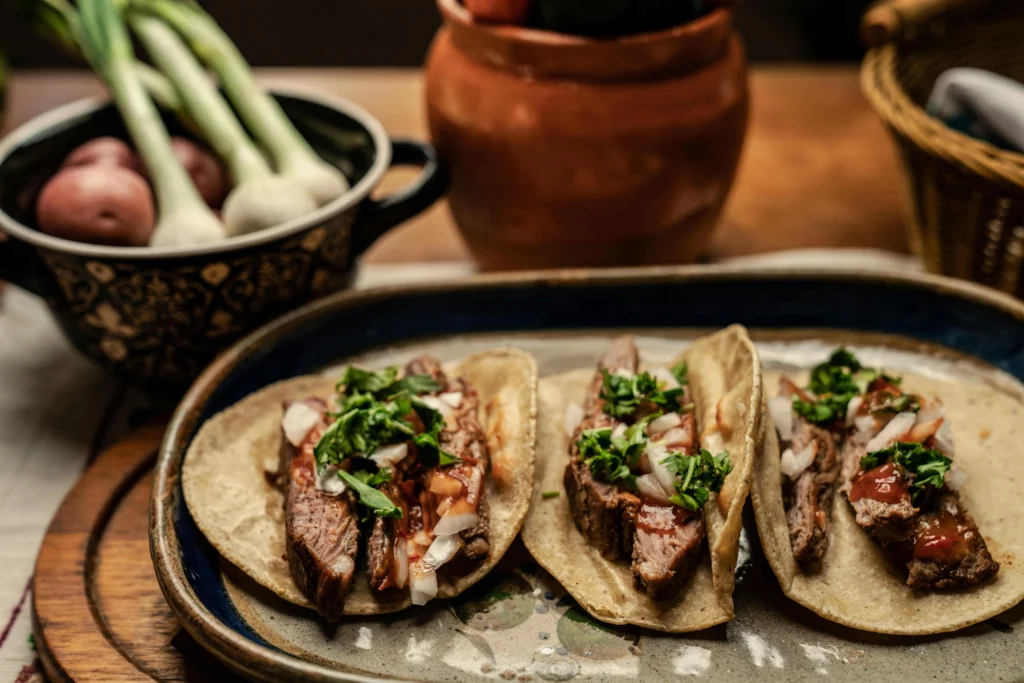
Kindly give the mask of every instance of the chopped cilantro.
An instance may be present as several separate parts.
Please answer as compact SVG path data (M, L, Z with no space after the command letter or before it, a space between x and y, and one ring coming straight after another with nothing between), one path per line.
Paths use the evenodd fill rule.
M714 456L704 448L698 453L691 456L674 453L660 462L679 477L675 484L677 493L669 498L670 502L695 512L700 510L707 502L711 492L719 492L727 475L733 470L727 452Z
M684 360L679 362L670 369L672 374L680 385L686 385L688 382L688 365Z
M678 407L678 399L682 394L682 388L663 390L658 388L656 379L646 372L627 377L611 373L602 368L603 381L599 396L604 402L603 410L607 414L620 419L632 417L641 404L650 404L673 413Z
M817 402L804 401L797 396L793 396L793 408L794 412L809 421L818 424L827 424L835 421L838 415L837 409L833 402L827 399L823 399Z
M377 401L370 398L361 398L359 402L346 402L342 409L347 409L324 432L314 449L316 460L319 467L331 464L338 464L346 458L358 454L372 454L379 446L408 440L414 436L414 428L404 419L412 408L407 400L388 402Z
M546 491L542 492L542 498L547 499L555 498L560 496L560 491L554 490L550 491Z
M367 470L354 471L353 476L369 486L377 488L392 479L392 470L388 467L379 469L375 472Z
M890 412L894 413L909 412L918 412L920 409L920 400L918 396L910 394L904 394L897 396L888 394L882 403L873 406L873 412Z
M816 424L829 424L837 420L845 418L850 400L865 393L872 382L880 378L897 385L901 379L883 373L879 370L864 367L851 351L842 346L833 352L827 361L818 365L812 369L810 381L807 388L816 395L817 401L807 401L795 396L793 400L793 409L795 413ZM916 399L900 397L894 397L893 405L913 409Z
M414 440L420 461L427 467L444 466L461 463L461 459L442 450L440 444L440 437L445 425L445 419L440 412L419 401L413 400L412 407L421 421L424 425L425 431L415 436Z
M427 374L413 375L397 380L398 370L394 365L377 371L368 371L349 365L338 384L337 391L343 396L350 396L356 394L369 394L377 398L389 398L407 391L411 396L438 391L442 389L442 385Z
M937 450L925 448L921 443L912 443L898 442L889 448L869 453L862 457L860 465L862 470L867 471L891 460L913 476L911 487L912 500L916 500L929 486L937 489L943 487L945 474L951 468L951 460Z
M637 466L647 442L644 431L648 423L661 413L656 413L646 417L625 430L624 434L613 436L611 428L603 428L584 430L577 444L582 459L591 471L598 479L608 482L622 481L629 489L635 489L636 476L630 470Z
M338 470L338 476L342 478L348 486L352 488L358 495L360 504L369 509L379 517L392 518L402 518L402 511L386 495L361 479L343 470Z

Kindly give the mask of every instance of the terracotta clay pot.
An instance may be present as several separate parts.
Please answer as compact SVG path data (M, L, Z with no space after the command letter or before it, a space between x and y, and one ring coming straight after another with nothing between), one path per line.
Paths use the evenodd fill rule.
M723 8L672 30L611 40L597 40L517 27L476 24L458 0L436 0L446 22L430 49L427 66L427 105L432 138L451 168L450 208L462 234L481 267L491 269L679 263L694 261L707 243L732 184L745 135L749 110L745 53L732 25L732 10Z

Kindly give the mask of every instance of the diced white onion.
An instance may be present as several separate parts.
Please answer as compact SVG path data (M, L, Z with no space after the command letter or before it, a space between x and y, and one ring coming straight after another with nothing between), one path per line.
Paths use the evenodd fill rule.
M409 565L407 547L407 542L405 538L397 538L395 545L394 555L396 564L395 584L397 588L404 588L408 580L409 570Z
M439 412L446 413L450 410L450 406L438 397L429 395L425 395L416 397L416 400L429 407Z
M652 474L665 492L669 495L675 493L674 484L675 486L676 476L662 461L668 457L668 452L665 446L659 443L649 443L644 451L648 457L648 463Z
M858 415L858 412L863 402L862 396L855 396L849 401L847 411L845 423L847 427L853 426Z
M418 605L424 605L436 596L438 588L436 574L434 571L421 571L416 564L410 566L409 575L409 580L410 598L413 604Z
M877 429L877 423L875 419L871 414L856 416L854 423L857 431L863 433L873 435Z
M403 460L408 454L408 448L407 443L402 443L383 446L376 449L368 458L373 460L379 469L382 468L392 466Z
M612 430L612 436L617 437L625 436L624 435L627 429L627 425L624 423L620 423Z
M648 426L648 434L660 434L680 425L682 420L678 413L667 413L651 421Z
M770 416L779 434L779 437L784 441L790 441L792 438L793 424L793 402L791 397L787 396L776 396L769 400L768 407Z
M572 437L583 418L584 414L583 407L577 403L572 403L567 406L564 417L564 423L566 435Z
M462 539L456 534L437 536L431 544L424 555L416 564L420 571L435 571L456 556L463 544Z
M657 478L652 474L644 474L636 479L636 484L639 491L642 495L662 503L668 503L668 496Z
M317 472L316 483L316 489L330 495L339 496L347 490L347 484L337 474L339 466L335 465L331 465L321 469Z
M670 430L661 436L659 442L663 444L667 447L688 448L692 445L693 440L691 431L678 427Z
M412 538L412 542L419 546L428 547L432 542L432 536L423 530L420 530L415 533Z
M817 454L817 441L812 441L808 446L797 453L791 448L787 448L783 453L780 460L780 471L793 481L812 464Z
M463 392L447 392L439 395L439 399L452 408L457 408L460 406L463 399Z
M678 388L680 385L678 381L672 373L669 368L661 366L651 370L649 374L662 385L664 389L671 389Z
M634 378L634 373L626 368L616 368L611 374L619 376L630 379Z
M869 453L887 448L895 442L906 435L909 430L914 426L917 418L916 414L912 412L904 412L896 415L890 421L877 435L868 442L867 449Z
M289 405L282 418L282 429L288 442L297 447L301 445L313 428L321 418L321 413L302 401L298 401Z
M950 458L954 457L955 453L952 431L949 422L944 420L942 424L934 436L935 447L943 454Z
M967 474L959 468L953 467L947 473L945 481L949 488L955 491L961 490L967 479Z
M433 534L439 537L454 534L474 526L479 522L479 515L474 512L453 513L449 512L442 516L433 530Z

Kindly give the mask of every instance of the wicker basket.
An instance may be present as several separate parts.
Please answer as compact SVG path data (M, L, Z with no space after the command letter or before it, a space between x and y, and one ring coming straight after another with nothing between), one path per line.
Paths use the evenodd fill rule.
M1005 151L950 129L922 109L939 74L951 67L978 67L1024 82L1024 0L889 0L866 13L862 30L871 47L862 68L862 86L867 97L896 139L905 171L907 195L911 211L910 240L930 271L976 281L1024 298L1024 155Z

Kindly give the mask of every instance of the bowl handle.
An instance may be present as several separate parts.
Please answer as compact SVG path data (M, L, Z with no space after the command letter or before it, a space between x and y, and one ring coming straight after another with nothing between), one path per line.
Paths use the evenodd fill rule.
M4 280L38 296L44 296L44 289L41 276L43 267L34 249L26 244L0 233L0 280Z
M391 167L400 166L417 166L422 168L422 172L413 183L393 194L378 200L367 199L360 209L353 227L352 252L356 256L360 255L387 231L427 209L446 193L448 185L448 174L434 147L428 143L396 138L392 143Z

